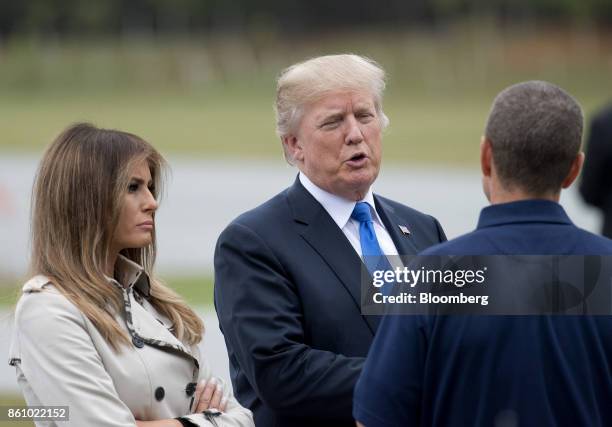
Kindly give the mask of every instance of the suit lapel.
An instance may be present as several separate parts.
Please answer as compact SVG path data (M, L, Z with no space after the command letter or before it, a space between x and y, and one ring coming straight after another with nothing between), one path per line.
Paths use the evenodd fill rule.
M300 234L313 249L320 255L323 260L334 272L343 286L350 295L357 307L361 310L360 298L361 274L363 264L360 258L344 234L330 216L314 197L302 186L297 178L295 183L288 191L288 197L295 221L302 226ZM378 325L378 320L372 316L362 316L373 334L374 334Z
M384 202L380 197L374 195L375 203L377 212L385 226L397 250L399 255L416 255L419 251L410 235L406 235L401 232L399 226L410 226L395 214L395 210L389 204Z

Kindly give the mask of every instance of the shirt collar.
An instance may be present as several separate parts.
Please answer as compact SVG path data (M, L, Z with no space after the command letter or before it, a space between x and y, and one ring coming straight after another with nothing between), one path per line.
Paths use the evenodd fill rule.
M299 172L299 180L306 190L318 201L331 217L341 230L343 229L349 220L357 202L349 200L334 194L328 192L315 185L304 173ZM377 222L379 225L384 226L375 208L375 204L372 190L370 187L364 198L359 202L367 202L372 213L373 220Z
M119 254L115 264L115 271L116 279L107 277L108 280L125 288L136 287L142 295L149 296L150 285L148 276L143 267L123 255Z
M572 222L560 204L552 201L546 200L535 199L531 200L524 200L506 203L490 205L481 210L477 228L481 228L514 223L554 223L571 225Z

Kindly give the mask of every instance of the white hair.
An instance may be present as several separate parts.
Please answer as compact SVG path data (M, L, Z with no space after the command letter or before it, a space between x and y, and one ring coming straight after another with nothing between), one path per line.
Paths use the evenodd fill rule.
M371 93L382 129L388 125L389 121L382 109L382 99L385 86L385 72L376 62L368 58L352 54L341 54L316 57L293 65L285 69L280 75L277 81L276 101L275 105L276 121L276 133L281 138L293 133L300 120L305 106L320 99L329 93L341 91L365 91ZM289 161L288 154L285 150L285 158Z

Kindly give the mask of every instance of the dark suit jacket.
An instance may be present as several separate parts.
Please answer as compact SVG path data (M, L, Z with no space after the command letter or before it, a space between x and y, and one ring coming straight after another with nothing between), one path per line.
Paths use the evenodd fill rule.
M600 209L603 214L603 221L602 234L607 237L612 237L612 105L599 113L592 121L586 148L586 156L580 186L580 192L586 202Z
M353 390L379 322L377 317L360 315L360 278L362 261L335 222L310 193L296 180L294 185L260 206L238 217L220 234L215 253L215 305L228 350L234 392L240 403L253 411L257 426L354 426L351 413ZM434 218L392 201L375 195L376 209L400 254L412 254L446 239L441 227ZM401 233L398 225L404 225L412 231L410 237Z

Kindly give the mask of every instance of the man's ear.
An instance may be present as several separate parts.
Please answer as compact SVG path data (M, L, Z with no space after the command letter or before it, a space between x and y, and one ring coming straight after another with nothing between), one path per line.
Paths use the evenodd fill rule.
M483 135L481 139L480 150L480 154L481 170L484 178L491 178L492 168L492 149L490 141Z
M583 152L579 152L573 162L567 175L562 184L562 189L568 188L575 181L579 174L582 168L584 161L585 156Z
M293 162L301 162L303 159L303 154L302 145L300 141L296 136L292 134L288 134L281 138L285 151Z

